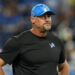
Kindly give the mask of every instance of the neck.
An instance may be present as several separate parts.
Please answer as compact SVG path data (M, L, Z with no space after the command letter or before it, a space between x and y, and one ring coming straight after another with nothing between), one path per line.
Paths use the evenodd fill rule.
M47 30L46 32L42 32L36 29L32 28L30 31L34 34L40 37L44 37L47 36Z

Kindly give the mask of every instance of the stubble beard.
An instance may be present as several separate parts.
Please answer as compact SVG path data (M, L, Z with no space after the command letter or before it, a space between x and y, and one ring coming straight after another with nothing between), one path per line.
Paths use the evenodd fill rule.
M41 33L43 33L48 32L51 28L51 24L44 24L42 28L41 29Z

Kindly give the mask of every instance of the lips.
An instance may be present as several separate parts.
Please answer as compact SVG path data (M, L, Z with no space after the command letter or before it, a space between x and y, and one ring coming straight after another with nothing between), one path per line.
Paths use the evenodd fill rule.
M44 25L50 25L50 23L44 23Z
M46 23L44 24L45 28L46 26L50 26L52 24L48 23Z
M50 27L50 24L45 24L44 27Z
M44 26L45 30L49 30L51 27L50 23L46 23L48 24L44 24Z

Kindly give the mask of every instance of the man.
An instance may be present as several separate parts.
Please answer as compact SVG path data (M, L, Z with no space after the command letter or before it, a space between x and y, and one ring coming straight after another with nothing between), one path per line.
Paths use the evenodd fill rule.
M12 64L13 70L13 75L58 75L58 73L60 70L60 75L69 75L68 65L66 60L65 59L64 48L60 40L52 34L49 32L48 32L51 28L52 21L51 19L51 15L52 15L56 14L45 5L43 4L38 4L32 8L31 15L31 19L30 17L33 26L32 29L29 30L20 34L9 39L5 45L3 49L3 51L0 55L0 75L4 75L4 73L2 69L2 66L6 64L6 63L11 64ZM59 71L57 70L57 66L59 65Z

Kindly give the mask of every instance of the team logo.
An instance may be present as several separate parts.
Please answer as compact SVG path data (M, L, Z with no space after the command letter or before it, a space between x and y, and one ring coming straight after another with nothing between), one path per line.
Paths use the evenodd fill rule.
M46 7L45 9L44 7L44 11L47 11Z
M55 44L53 42L49 44L51 48L55 47Z

